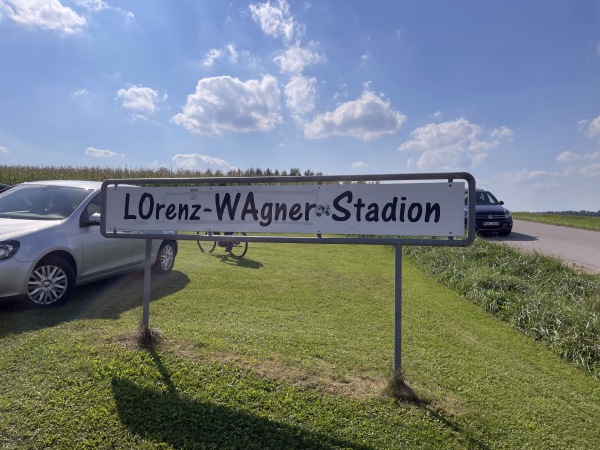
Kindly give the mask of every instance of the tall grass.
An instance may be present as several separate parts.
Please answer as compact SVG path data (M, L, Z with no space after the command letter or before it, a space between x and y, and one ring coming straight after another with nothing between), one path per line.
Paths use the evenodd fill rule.
M538 253L525 254L504 245L477 239L473 245L465 248L421 247L410 247L405 250L428 274L457 291L466 298L483 307L533 338L545 343L570 362L584 368L597 380L600 376L600 275L589 274L570 268L559 260Z

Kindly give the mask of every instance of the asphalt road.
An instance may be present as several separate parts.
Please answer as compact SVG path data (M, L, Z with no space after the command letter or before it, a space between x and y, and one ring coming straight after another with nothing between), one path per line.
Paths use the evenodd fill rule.
M537 251L557 257L574 264L591 270L595 272L600 272L600 232L590 231L573 228L550 225L534 222L515 220L512 233L506 237L496 236L490 237L491 240L504 242L512 246L531 251Z

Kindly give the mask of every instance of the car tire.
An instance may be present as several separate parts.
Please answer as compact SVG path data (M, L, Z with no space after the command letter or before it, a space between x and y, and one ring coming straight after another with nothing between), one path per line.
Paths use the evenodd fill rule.
M176 254L177 254L177 249L176 244L172 241L164 241L161 245L158 251L156 259L152 269L154 273L159 274L166 274L171 272L173 268Z
M75 272L72 266L62 258L54 256L49 256L40 261L29 276L27 290L25 297L28 304L37 308L44 308L64 304L70 297L75 287Z

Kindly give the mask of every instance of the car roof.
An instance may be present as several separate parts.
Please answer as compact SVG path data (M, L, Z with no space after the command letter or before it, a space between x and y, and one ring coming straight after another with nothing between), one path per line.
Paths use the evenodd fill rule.
M95 181L71 180L47 180L45 181L37 181L22 183L25 184L30 184L52 186L56 186L71 187L87 189L100 189L103 182Z

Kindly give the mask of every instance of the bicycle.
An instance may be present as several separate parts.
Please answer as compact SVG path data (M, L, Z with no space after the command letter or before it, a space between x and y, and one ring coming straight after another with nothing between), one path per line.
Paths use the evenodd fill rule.
M235 257L240 258L246 254L248 247L248 241L239 241L235 240L231 241L221 241L216 239L211 241L209 240L205 241L197 240L197 245L202 252L212 253L217 245L225 249L225 251ZM246 232L237 232L229 234L233 236L247 236ZM222 233L216 232L206 232L206 236L212 236L219 235ZM203 232L197 232L198 236Z

